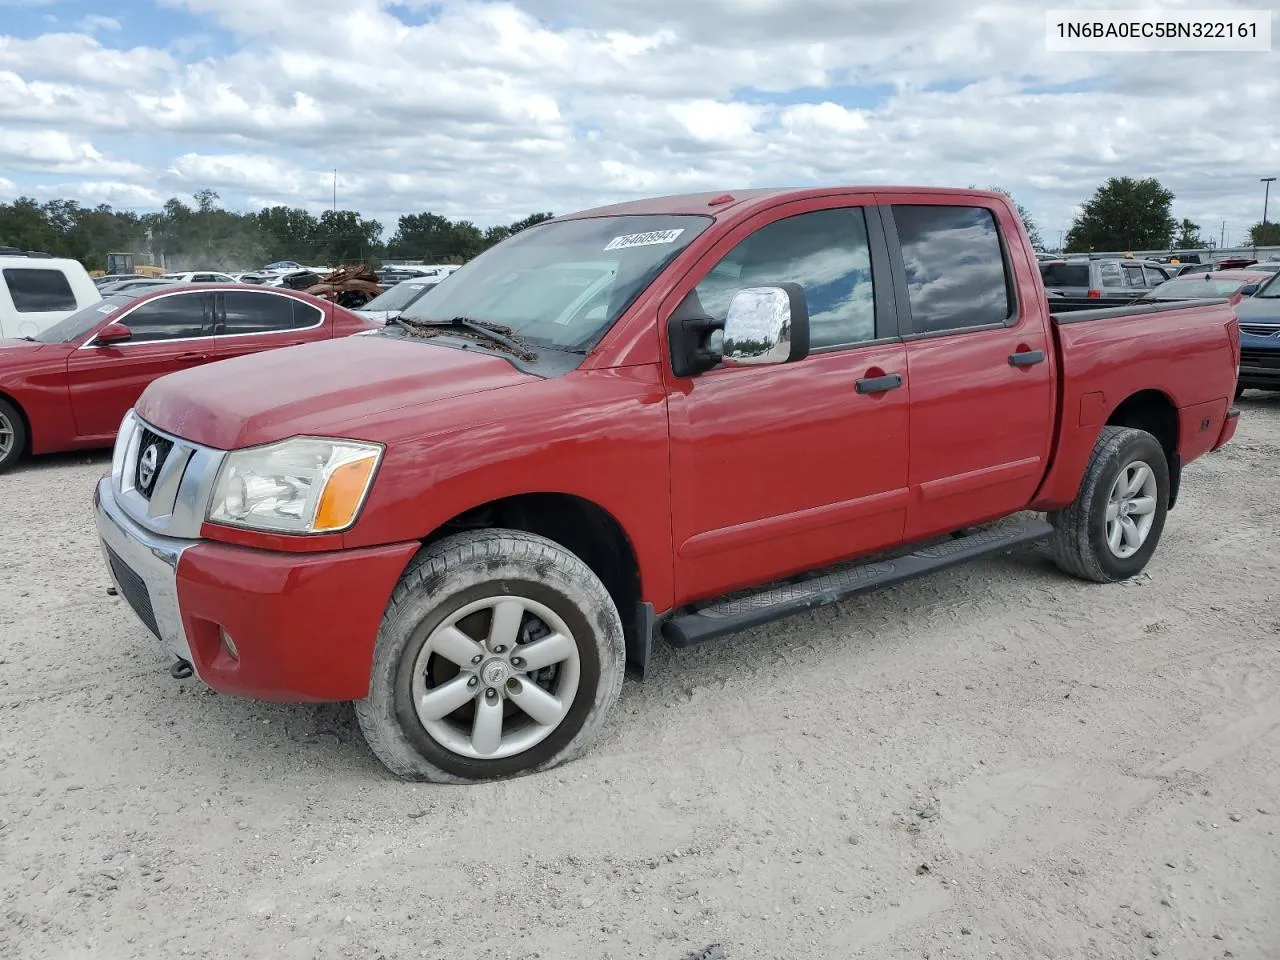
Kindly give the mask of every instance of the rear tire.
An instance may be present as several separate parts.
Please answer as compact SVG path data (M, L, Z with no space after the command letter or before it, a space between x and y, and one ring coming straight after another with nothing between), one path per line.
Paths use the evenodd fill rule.
M425 547L411 563L394 591L378 632L368 696L355 704L359 725L372 752L399 778L446 783L467 783L521 775L558 766L579 756L601 731L619 696L624 675L625 648L620 616L606 588L584 562L551 540L515 530L485 530L457 535Z
M1131 578L1144 570L1158 544L1167 516L1170 485L1169 469L1163 448L1153 435L1141 430L1109 425L1102 430L1096 442L1076 500L1068 508L1048 514L1055 531L1050 542L1056 564L1066 573L1092 582L1109 583Z
M26 449L28 437L25 420L15 406L6 400L0 398L0 473L7 471L21 459Z

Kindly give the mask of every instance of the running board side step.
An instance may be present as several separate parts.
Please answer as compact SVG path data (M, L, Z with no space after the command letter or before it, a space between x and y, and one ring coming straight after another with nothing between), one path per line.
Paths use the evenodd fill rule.
M663 637L673 646L685 648L809 610L878 588L893 585L973 560L1003 553L1017 546L1042 540L1052 535L1053 527L1044 520L1034 519L975 530L939 543L931 543L905 555L889 559L841 564L806 580L771 585L753 593L740 594L675 614L662 624Z

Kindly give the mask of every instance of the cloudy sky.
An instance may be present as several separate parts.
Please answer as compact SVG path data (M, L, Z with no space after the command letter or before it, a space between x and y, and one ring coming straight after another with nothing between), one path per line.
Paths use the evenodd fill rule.
M541 210L560 212L631 196L744 186L867 183L1004 185L1033 212L1050 244L1069 225L1076 205L1109 175L1157 176L1177 194L1174 211L1236 241L1262 215L1262 176L1280 174L1280 53L1050 54L1046 50L1044 6L1106 8L1115 3L956 3L951 0L401 0L0 0L0 201L22 194L146 209L210 186L235 210L280 203L322 210L331 205L335 167L339 205L378 216L391 232L398 214L428 210L489 225ZM1263 9L1272 4L1226 0L1214 9ZM1157 9L1205 9L1205 4L1164 0ZM1117 9L1158 6L1135 0Z

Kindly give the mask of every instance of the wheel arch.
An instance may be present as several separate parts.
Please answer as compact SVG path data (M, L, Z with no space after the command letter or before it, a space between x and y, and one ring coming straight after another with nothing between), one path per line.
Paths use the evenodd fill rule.
M1173 509L1179 493L1181 476L1181 459L1179 454L1180 428L1178 409L1171 398L1159 389L1145 389L1129 395L1115 407L1107 419L1104 425L1127 427L1146 431L1155 437L1164 451L1169 470L1170 487L1168 508Z
M513 529L546 537L581 559L602 582L615 604L623 624L628 672L642 680L648 668L654 630L654 613L652 605L643 601L642 574L637 552L624 527L609 511L592 501L577 495L555 492L538 492L507 496L471 507L446 521L422 539L424 546L456 533L487 529Z

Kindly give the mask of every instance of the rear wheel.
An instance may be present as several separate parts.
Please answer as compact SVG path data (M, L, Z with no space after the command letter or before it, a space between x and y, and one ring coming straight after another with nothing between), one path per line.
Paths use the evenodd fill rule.
M372 751L395 774L405 779L469 783L552 768L579 755L601 730L618 697L624 673L624 647L620 617L605 587L581 560L550 540L518 531L496 530L459 535L424 548L403 576L384 615L375 650L369 695L355 705L359 724Z
M1050 514L1049 519L1055 529L1051 542L1055 561L1061 569L1077 577L1098 582L1113 582L1134 576L1145 568L1158 544L1166 519L1170 486L1168 464L1163 448L1153 435L1141 430L1108 425L1103 429L1095 445L1077 500L1068 508Z
M17 409L8 401L0 399L0 472L4 472L14 466L22 456L25 450L27 441L27 433L25 421Z

